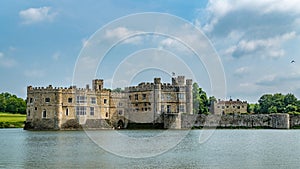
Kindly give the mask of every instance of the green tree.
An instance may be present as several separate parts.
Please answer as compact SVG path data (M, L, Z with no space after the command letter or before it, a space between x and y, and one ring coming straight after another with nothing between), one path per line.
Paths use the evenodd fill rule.
M208 108L209 102L205 91L200 88L199 87L197 83L194 83L193 86L193 113L196 114L207 114L208 112Z
M0 112L5 112L6 108L6 100L3 94L0 94Z
M260 109L259 109L260 111L258 112L263 113L269 113L268 110L270 106L271 108L272 104L272 95L270 94L266 94L262 96L261 96L259 100L258 101Z
M290 104L288 105L287 105L285 109L285 113L294 112L298 111L297 110L297 106Z
M277 113L278 111L277 112L277 107L276 106L272 106L268 108L268 112L271 113Z
M289 93L288 94L284 96L284 104L285 106L292 105L296 105L297 103L297 99L293 94Z
M254 104L254 106L253 110L255 114L259 114L260 112L260 105L258 104Z

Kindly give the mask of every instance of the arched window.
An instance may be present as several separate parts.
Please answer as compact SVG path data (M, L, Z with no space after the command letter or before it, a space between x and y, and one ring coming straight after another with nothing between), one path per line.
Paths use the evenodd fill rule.
M42 118L46 118L47 116L46 110L44 109L42 113Z
M107 111L105 116L108 117L108 113Z

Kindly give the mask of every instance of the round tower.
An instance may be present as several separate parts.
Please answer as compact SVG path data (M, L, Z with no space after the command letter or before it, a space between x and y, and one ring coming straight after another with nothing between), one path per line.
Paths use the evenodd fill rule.
M193 114L193 100L192 85L192 79L187 79L186 82L186 113L191 114Z

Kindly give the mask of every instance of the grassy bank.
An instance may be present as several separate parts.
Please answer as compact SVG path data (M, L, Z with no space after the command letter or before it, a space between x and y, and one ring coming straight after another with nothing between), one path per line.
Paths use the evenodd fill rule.
M24 126L24 122L26 119L26 115L21 114L17 114L5 113L0 112L0 128L23 128Z

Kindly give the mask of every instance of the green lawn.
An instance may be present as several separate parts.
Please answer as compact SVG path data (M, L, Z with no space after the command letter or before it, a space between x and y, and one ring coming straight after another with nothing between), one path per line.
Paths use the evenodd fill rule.
M24 122L26 119L26 115L20 114L3 113L1 111L0 116L0 128L23 128L24 126Z

